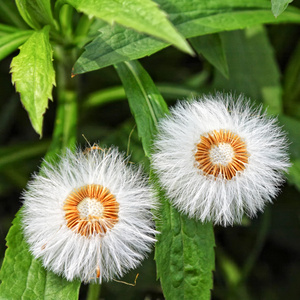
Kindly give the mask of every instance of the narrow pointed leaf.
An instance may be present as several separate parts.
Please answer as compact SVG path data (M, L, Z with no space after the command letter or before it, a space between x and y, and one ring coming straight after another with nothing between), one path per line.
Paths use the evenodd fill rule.
M277 17L289 6L287 5L293 1L294 0L271 0L272 6L272 12L276 18Z
M13 33L0 36L0 60L1 60L10 54L14 51L28 39L33 33L33 31L18 31Z
M116 65L116 69L121 79L125 89L126 94L128 98L131 110L137 124L138 133L141 139L146 156L150 157L152 139L154 134L156 131L156 127L158 120L168 113L168 108L164 100L148 74L136 60L132 62L126 62Z
M11 64L12 80L16 87L17 92L19 92L23 104L29 115L30 120L35 131L41 136L42 132L43 115L48 107L48 99L52 100L52 89L55 84L55 74L52 62L52 49L49 40L49 28L45 27L44 29L35 32L20 48L20 53L13 59Z
M27 24L31 27L35 29L39 29L44 26L46 25L50 25L54 23L54 19L53 19L50 0L16 0L16 3L19 11L22 17Z
M221 38L220 38L219 34L209 34L211 35L206 35L197 37L190 39L190 41L192 45L198 54L202 55L215 67L221 72L224 77L228 78L229 75L228 70L228 66L224 49Z
M116 1L106 0L97 1L91 0L67 0L68 3L73 6L79 11L89 15L97 17L111 24L115 23L115 22L140 32L146 33L169 43L173 44L180 49L188 53L193 54L193 52L189 45L181 35L177 31L170 21L167 18L166 13L161 10L156 3L150 0L114 0Z
M13 33L20 32L20 29L9 25L4 24L0 24L0 36L2 36Z
M214 269L214 237L212 223L203 224L180 213L171 206L158 184L154 174L152 174L152 179L159 193L161 204L159 208L159 220L156 222L157 228L161 233L157 236L158 241L156 245L155 257L157 268L157 275L161 282L165 298L168 300L195 299L206 300L210 299L210 291L213 285L212 278L212 272ZM147 73L137 61L131 61L116 65L116 69L123 83L129 102L130 107L136 121L140 138L141 137L145 153L148 157L151 153L151 142L155 134L157 121L168 112L167 106L158 91L150 77Z
M194 37L231 30L246 28L258 24L290 22L300 23L300 10L292 7L290 7L281 15L276 19L270 9L271 5L269 0L234 1L230 0L214 0L210 1L188 0L177 1L175 0L158 0L157 2L162 10L166 11L169 16L170 20L184 37L189 38ZM76 63L74 67L74 74L78 74L95 70L124 61L132 60L148 56L170 45L168 43L158 40L130 29L127 29L120 26L107 26L100 29L100 35L86 46L85 50Z

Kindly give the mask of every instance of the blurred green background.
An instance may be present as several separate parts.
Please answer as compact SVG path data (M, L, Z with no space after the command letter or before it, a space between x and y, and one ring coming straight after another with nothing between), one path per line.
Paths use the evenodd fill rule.
M245 218L243 224L225 228L215 226L216 246L216 269L214 273L214 288L211 299L298 299L300 292L299 280L300 260L300 204L299 200L300 182L300 47L300 27L296 25L272 25L253 27L245 30L228 32L196 38L192 43L201 47L203 55L192 57L170 47L140 61L154 81L170 106L177 100L200 96L204 93L213 93L217 91L243 93L257 103L262 103L269 108L269 112L279 115L279 119L289 132L291 143L291 156L295 164L289 175L289 182L284 185L281 193L267 209L254 220ZM0 62L0 87L2 100L0 104L0 242L0 265L5 251L5 238L15 214L21 206L20 195L32 173L37 171L50 143L56 106L56 93L54 89L54 101L49 103L49 108L45 115L42 140L33 130L27 115L20 102L19 97L11 83L10 62L17 52ZM105 145L113 144L132 155L131 161L143 164L148 170L148 162L145 158L121 83L114 68L109 67L100 70L77 76L80 92L78 135L78 144L86 144L82 133L91 144L95 142ZM160 285L156 280L155 265L152 254L142 267L126 275L123 280L132 283L137 273L140 274L135 287L114 282L105 284L101 287L101 297L107 299L163 299ZM222 73L212 66L209 60L214 51L221 51L223 59L219 63ZM85 299L87 286L81 285L81 298ZM211 41L219 40L221 47L215 48Z

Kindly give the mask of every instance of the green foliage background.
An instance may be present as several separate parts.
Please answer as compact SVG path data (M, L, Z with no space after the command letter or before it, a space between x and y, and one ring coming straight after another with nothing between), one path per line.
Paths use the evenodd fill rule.
M287 182L278 198L257 219L251 220L245 218L242 225L226 228L201 223L181 215L170 205L163 192L156 183L161 202L160 219L156 223L160 232L154 253L140 267L121 279L131 283L140 272L136 287L132 287L114 282L101 285L101 297L107 299L214 299L296 299L299 294L300 244L299 240L300 138L300 2L296 0L291 4L289 0L212 0L208 1L188 0L136 0L132 1L48 0L0 0L0 83L2 100L0 104L0 266L0 299L99 299L99 285L81 285L76 281L69 283L64 279L44 270L40 262L32 258L23 239L19 209L21 205L19 198L32 172L37 172L44 156L46 160L78 143L86 144L82 134L90 141L105 145L115 144L123 151L131 153L131 160L136 163L142 163L154 183L155 177L148 168L151 155L151 142L159 120L178 99L186 99L220 91L244 94L258 104L262 102L270 114L276 114L289 135L292 166L289 172Z

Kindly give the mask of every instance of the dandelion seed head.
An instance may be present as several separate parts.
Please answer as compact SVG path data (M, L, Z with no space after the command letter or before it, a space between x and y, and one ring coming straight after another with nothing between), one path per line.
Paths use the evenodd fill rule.
M289 160L287 152L288 144L286 136L278 124L276 119L266 115L261 106L256 108L241 95L236 100L230 95L218 94L214 96L205 96L198 100L179 102L171 111L171 115L166 117L159 122L157 136L155 140L152 158L152 165L158 176L161 184L171 201L180 211L204 222L208 221L225 226L240 222L244 214L253 217L260 211L278 194L280 186L284 181L284 174L289 166Z
M156 231L154 227L152 210L156 208L156 200L153 192L141 168L135 165L129 164L128 159L114 147L107 150L95 147L83 152L79 149L74 153L69 150L63 155L58 163L49 163L45 162L38 175L34 176L23 195L24 205L22 218L25 238L34 257L41 260L45 268L63 276L68 280L73 280L77 278L85 282L97 282L108 281L122 276L128 271L137 267L150 251L155 241Z
M244 170L248 161L248 155L245 144L238 135L235 134L230 131L222 130L218 131L214 131L213 133L207 134L207 136L201 136L201 141L197 145L197 150L195 155L195 159L198 164L198 168L203 171L204 174L210 174L216 177L221 176L229 180L233 178L238 171Z

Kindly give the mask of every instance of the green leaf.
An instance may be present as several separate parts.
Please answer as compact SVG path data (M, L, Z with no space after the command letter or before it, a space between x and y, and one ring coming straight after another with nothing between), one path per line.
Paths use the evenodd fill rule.
M75 7L79 11L89 15L97 17L107 22L112 26L115 22L124 26L132 28L137 31L145 33L173 44L180 49L188 53L193 54L193 52L189 45L181 35L177 31L172 24L167 18L165 12L161 10L156 3L150 0L117 0L113 1L109 0L96 1L92 0L66 0L66 2Z
M0 24L0 36L4 36L8 34L19 32L20 32L20 29L15 27L4 24Z
M287 5L293 1L294 0L271 0L272 6L272 12L276 18L277 17L289 6Z
M31 27L35 29L39 29L45 25L49 25L54 24L54 20L52 15L51 4L50 0L16 0L16 3L19 11L22 17L27 24Z
M0 300L15 299L21 299L25 300L40 299L54 300L59 299L76 299L79 291L79 286L77 280L71 283L51 272L47 272L43 267L41 262L32 258L27 245L23 237L21 218L22 210L20 210L13 222L13 224L7 236L7 249L5 258L1 269L0 278L2 282L0 286Z
M224 77L228 78L229 76L228 66L222 43L222 41L219 34L211 34L209 35L201 36L189 39L192 45L195 49L197 53L201 55L202 54L211 64L219 70Z
M42 129L43 115L48 105L48 99L52 100L52 88L55 83L55 74L52 62L52 49L49 40L49 27L45 27L45 28L32 34L32 36L21 46L19 55L14 58L11 63L12 81L15 85L17 90L20 94L22 102L29 115L33 127L40 136L42 135Z
M102 89L98 91L94 92L87 96L81 106L86 109L90 109L91 107L100 106L104 104L127 99L123 86L114 86L106 89ZM195 97L200 94L200 91L187 86L169 83L159 83L161 84L156 84L156 86L165 99L170 99L175 100L184 98L186 99ZM203 92L203 89L200 90Z
M209 1L189 0L178 1L176 0L159 0L158 3L161 9L167 12L171 21L182 35L188 38L214 33L244 28L259 24L270 23L293 22L300 23L300 10L290 7L279 17L275 19L270 10L270 4L269 0L234 1L230 0L213 0ZM169 44L137 32L133 30L124 28L120 26L107 26L100 29L100 35L85 47L85 51L77 61L74 67L74 74L78 74L95 70L124 61L137 59L154 53L170 45Z
M157 274L160 279L164 294L166 299L174 300L191 299L207 300L212 298L210 292L213 287L213 277L212 272L214 269L214 238L213 227L211 223L203 224L180 214L176 209L171 206L161 192L160 197L162 202L160 212L160 217L163 222L157 221L157 230L162 233L158 236L156 247L155 258L157 266Z
M170 205L157 183L154 184L159 193L161 204L158 212L161 217L156 223L158 230L162 233L157 236L156 252L155 256L157 268L157 274L161 281L162 286L165 298L170 300L183 299L210 299L210 291L212 288L212 272L214 268L214 237L212 223L203 224L184 215L180 215L178 211ZM133 61L118 64L116 68L125 88L131 110L134 115L145 153L148 157L151 153L151 141L155 134L157 121L168 112L167 107L150 77L138 62ZM155 181L154 174L151 174L152 180Z
M273 113L280 113L282 109L281 96L282 98L282 91L280 83L280 73L275 59L273 50L266 33L265 29L261 26L257 26L242 31L226 32L222 33L221 35L227 59L229 70L229 79L224 78L220 73L217 73L213 85L214 88L232 92L242 93L256 101L263 101L268 108L268 112Z
M10 54L14 51L28 39L33 33L33 31L19 31L9 34L1 36L0 37L0 60L1 60Z
M149 76L138 62L133 61L131 62L126 62L116 65L116 69L123 83L129 102L132 113L134 115L137 125L139 136L142 140L143 148L146 156L150 157L151 145L152 140L156 127L159 118L163 117L168 111L167 105Z
M83 104L83 108L88 108L96 106L100 106L104 104L112 102L121 100L126 99L125 91L124 90L123 86L114 86L116 87L111 87L106 89L102 89L98 91L91 93L86 99Z
M0 300L15 299L21 299L26 300L39 299L52 300L63 299L74 300L78 299L80 285L80 281L76 281L70 282L60 276L56 275L50 271L46 271L39 260L34 259L29 251L28 246L23 237L21 217L22 217L22 208L17 214L10 229L6 239L7 243L7 248L0 272L0 280L2 281L0 287ZM66 147L74 147L76 136L77 111L76 94L69 92L59 96L54 132L52 142L44 160L51 160Z

